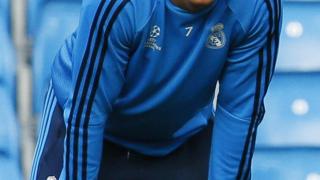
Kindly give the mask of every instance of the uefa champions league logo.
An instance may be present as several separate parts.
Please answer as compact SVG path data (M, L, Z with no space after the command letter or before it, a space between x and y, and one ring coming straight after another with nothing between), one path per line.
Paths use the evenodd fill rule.
M161 48L157 43L157 39L160 37L161 33L161 30L159 26L155 25L151 28L150 32L149 37L147 40L145 44L145 48L149 48L155 51L160 51L162 50L162 46Z
M160 34L161 30L159 26L155 25L155 27L154 25L150 33L150 37L153 38L158 38L156 37L160 36Z
M207 42L206 47L212 49L219 49L224 47L225 45L226 39L225 34L223 30L224 30L224 25L220 23L216 25L211 29L211 33L209 37L208 38Z

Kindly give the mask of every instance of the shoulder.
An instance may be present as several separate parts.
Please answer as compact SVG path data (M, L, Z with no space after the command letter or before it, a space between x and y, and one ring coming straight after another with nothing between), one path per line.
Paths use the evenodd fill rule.
M150 0L146 1L136 0L128 0L130 5L134 8L135 11L136 9L136 13L139 13L147 15L150 13L152 13L152 11L159 1L160 0ZM119 0L122 1L124 0Z
M144 26L150 18L155 10L159 2L159 0L149 0L144 1L140 0L129 0L126 10L128 12L132 15L132 19L130 20L134 21L136 29L137 30ZM160 0L161 1L163 0Z
M155 8L157 4L157 3L162 0L149 0L145 1L139 0L83 0L82 8L83 12L87 18L94 15L98 10L99 8L103 9L100 12L102 13L108 9L107 7L110 6L111 8L111 13L115 11L120 7L121 11L119 15L120 19L127 20L136 25L138 29L140 27L139 26L143 25L144 22L148 20Z
M261 20L261 18L264 19L268 19L269 14L268 3L270 3L270 0L226 0L227 5L228 7L232 12L240 24L242 29L246 32L250 31L251 28L255 21Z

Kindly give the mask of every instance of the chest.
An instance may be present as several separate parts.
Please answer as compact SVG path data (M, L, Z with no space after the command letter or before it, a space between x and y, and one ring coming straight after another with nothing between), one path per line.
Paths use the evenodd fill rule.
M149 21L138 33L138 37L137 50L133 59L143 60L145 64L155 63L161 66L167 66L188 63L204 67L209 66L215 69L214 67L219 68L225 63L230 45L231 23L222 11L209 12L203 15L197 15L193 16L192 14L184 15L178 14L171 11L164 6L153 13Z

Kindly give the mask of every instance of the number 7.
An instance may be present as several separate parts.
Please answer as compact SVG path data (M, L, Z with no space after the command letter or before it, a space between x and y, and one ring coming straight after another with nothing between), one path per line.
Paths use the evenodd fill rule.
M193 29L193 26L188 27L184 28L187 30L186 37L188 37L191 33Z

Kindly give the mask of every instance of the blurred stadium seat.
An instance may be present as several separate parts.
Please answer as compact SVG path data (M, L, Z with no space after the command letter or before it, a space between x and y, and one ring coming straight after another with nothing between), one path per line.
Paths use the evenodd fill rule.
M9 1L5 0L0 0L0 66L0 101L1 99L0 108L1 121L0 132L0 179L8 179L17 180L22 179L21 169L20 164L19 149L18 132L18 122L15 116L16 86L16 67L15 50L14 50L10 35L9 28L10 17L9 12Z
M12 1L8 0L0 0L0 18L2 18L4 22L5 23L0 25L6 25L4 26L8 29L6 30L9 30L10 24L10 6L11 8L10 3Z
M39 23L40 24L37 35L35 39L32 56L33 87L33 110L36 116L41 112L44 101L44 97L48 84L51 70L51 66L55 56L62 45L65 39L75 30L79 20L80 9L81 3L67 3L58 1L48 3L43 11L42 17Z
M311 1L299 1L283 1L283 16L282 35L280 40L281 44L279 51L279 59L277 67L278 71L320 71L320 32L320 1L315 0Z
M8 96L9 94L12 99L14 103L16 100L16 65L15 52L8 30L5 25L5 21L0 15L0 55L1 53L0 60L0 86L4 87L6 89Z
M254 157L252 172L252 179L255 180L320 180L320 167L319 163L320 161L319 148L267 148L261 149L257 148Z
M10 5L8 0L0 0L0 101L1 99L0 108L1 121L0 132L0 179L7 179L18 180L22 179L21 169L20 165L18 133L18 122L15 115L16 87L16 65L15 52L10 35L9 27L10 23Z
M0 83L0 97L1 101L0 106L1 121L0 132L0 179L4 179L17 180L22 179L21 169L19 163L20 159L19 154L18 127L18 124L15 115L14 107L11 98L9 98L7 90Z
M41 23L43 16L44 18L43 14L47 11L47 7L48 7L55 3L68 6L70 4L81 4L81 1L83 0L27 0L28 4L27 14L27 29L29 36L33 37L37 35L36 34L38 29L38 27ZM60 12L59 8L58 11L56 12Z
M258 130L256 149L253 160L252 175L252 179L265 180L320 180L320 94L320 12L320 1L284 1L283 6L284 10L283 15L283 24L278 62L275 75L268 92L265 102L267 112Z
M265 102L267 112L259 130L257 146L270 147L284 147L292 146L296 147L303 146L316 146L320 147L320 94L319 96L320 88L320 72L289 72L287 73L279 73L275 74L273 81L270 86L269 92Z

